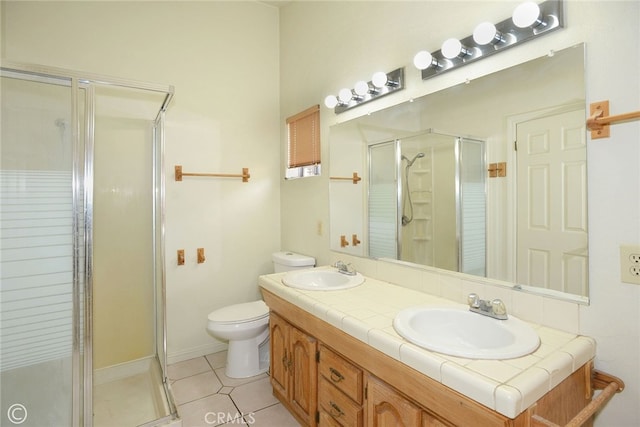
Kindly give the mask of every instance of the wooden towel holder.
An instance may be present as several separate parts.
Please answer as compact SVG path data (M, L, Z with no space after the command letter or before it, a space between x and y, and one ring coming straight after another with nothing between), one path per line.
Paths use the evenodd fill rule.
M609 125L614 123L623 122L636 119L640 119L640 111L631 112L612 116L609 115L609 100L590 103L590 117L588 118L586 123L587 127L591 132L591 138L593 139L606 138L610 136L610 129Z
M591 390L602 390L602 392L588 404L564 426L560 426L538 415L534 414L531 418L531 427L579 427L591 419L591 417L603 407L615 393L623 392L625 386L623 381L618 378L594 369L591 376Z
M362 178L358 176L358 172L354 172L352 177L330 177L330 179L335 180L347 180L352 181L353 184L357 184Z
M182 181L182 176L189 176L212 177L223 177L242 178L242 182L248 182L250 177L249 170L248 168L242 168L242 174L223 174L201 173L187 173L182 171L182 165L175 165L175 181Z

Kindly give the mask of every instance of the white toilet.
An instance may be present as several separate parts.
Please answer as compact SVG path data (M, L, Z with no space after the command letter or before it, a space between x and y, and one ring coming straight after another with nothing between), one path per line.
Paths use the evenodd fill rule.
M213 336L220 339L228 340L228 350L225 374L231 378L244 378L254 376L266 372L269 367L269 308L262 300L232 305L215 310L208 315L207 331ZM289 252L277 252L272 255L275 273L313 267L315 263L315 258Z

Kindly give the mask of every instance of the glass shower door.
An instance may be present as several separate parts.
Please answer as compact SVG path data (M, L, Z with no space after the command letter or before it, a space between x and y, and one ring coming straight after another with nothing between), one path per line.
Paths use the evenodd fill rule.
M75 120L74 94L80 93L71 80L3 71L1 79L0 216L0 365L1 402L0 425L40 426L45 425L79 425L81 421L81 397L82 367L81 341L83 324L74 320L82 318L81 280L83 265L83 247L79 246L78 227L82 213L82 186L73 187L81 170L74 169L74 159L82 159L83 155L73 143L72 131Z

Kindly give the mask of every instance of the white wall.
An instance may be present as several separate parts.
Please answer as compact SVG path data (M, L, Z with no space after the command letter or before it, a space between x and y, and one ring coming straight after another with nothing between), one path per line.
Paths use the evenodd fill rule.
M168 351L171 360L177 360L223 348L205 332L207 314L215 308L258 298L257 276L272 271L270 253L280 249L279 206L280 166L278 9L256 2L44 2L2 1L2 57L14 61L47 65L175 86L176 94L167 114L166 137L166 235ZM249 167L251 178L247 184L235 179L207 178L184 178L183 182L173 181L175 164L183 165L185 172L239 173L243 167ZM186 265L176 267L176 249L186 249ZM204 264L196 264L196 250L204 246L207 260Z
M455 1L424 1L420 2L295 2L281 9L281 119L312 104L321 103L325 96L362 79L368 79L375 70L390 71L401 66L406 66L407 86L405 90L337 116L327 108L322 109L323 168L327 168L329 127L333 124L420 96L489 72L523 62L584 41L587 51L586 69L587 103L610 99L613 114L638 110L640 106L640 89L639 85L640 55L637 49L630 48L640 36L640 3L633 1L566 1L566 28L548 36L431 80L421 82L419 73L411 64L413 56L420 49L437 50L441 42L448 37L467 37L480 20L501 21L510 15L515 2ZM621 378L626 382L626 391L614 397L597 419L596 426L640 426L640 314L640 287L620 282L618 246L623 243L640 244L640 122L614 125L610 139L589 141L589 199L591 304L580 308L576 327L581 333L594 337L598 343L596 367ZM329 250L328 233L319 236L316 224L328 222L328 172L323 177L282 183L282 244L289 249L316 256L321 264L329 262L333 256ZM361 262L365 268L376 269L371 263ZM401 267L393 267L399 275ZM554 322L563 322L560 315Z

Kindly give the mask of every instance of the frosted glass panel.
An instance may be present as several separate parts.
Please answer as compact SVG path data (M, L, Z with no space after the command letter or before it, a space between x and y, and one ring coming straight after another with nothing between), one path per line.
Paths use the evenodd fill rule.
M369 256L377 258L382 257L397 258L398 191L396 161L396 142L391 142L369 146L370 170L369 197Z
M485 182L486 172L484 157L484 143L462 139L460 143L460 201L461 223L461 247L460 272L481 276L486 276L486 186Z

